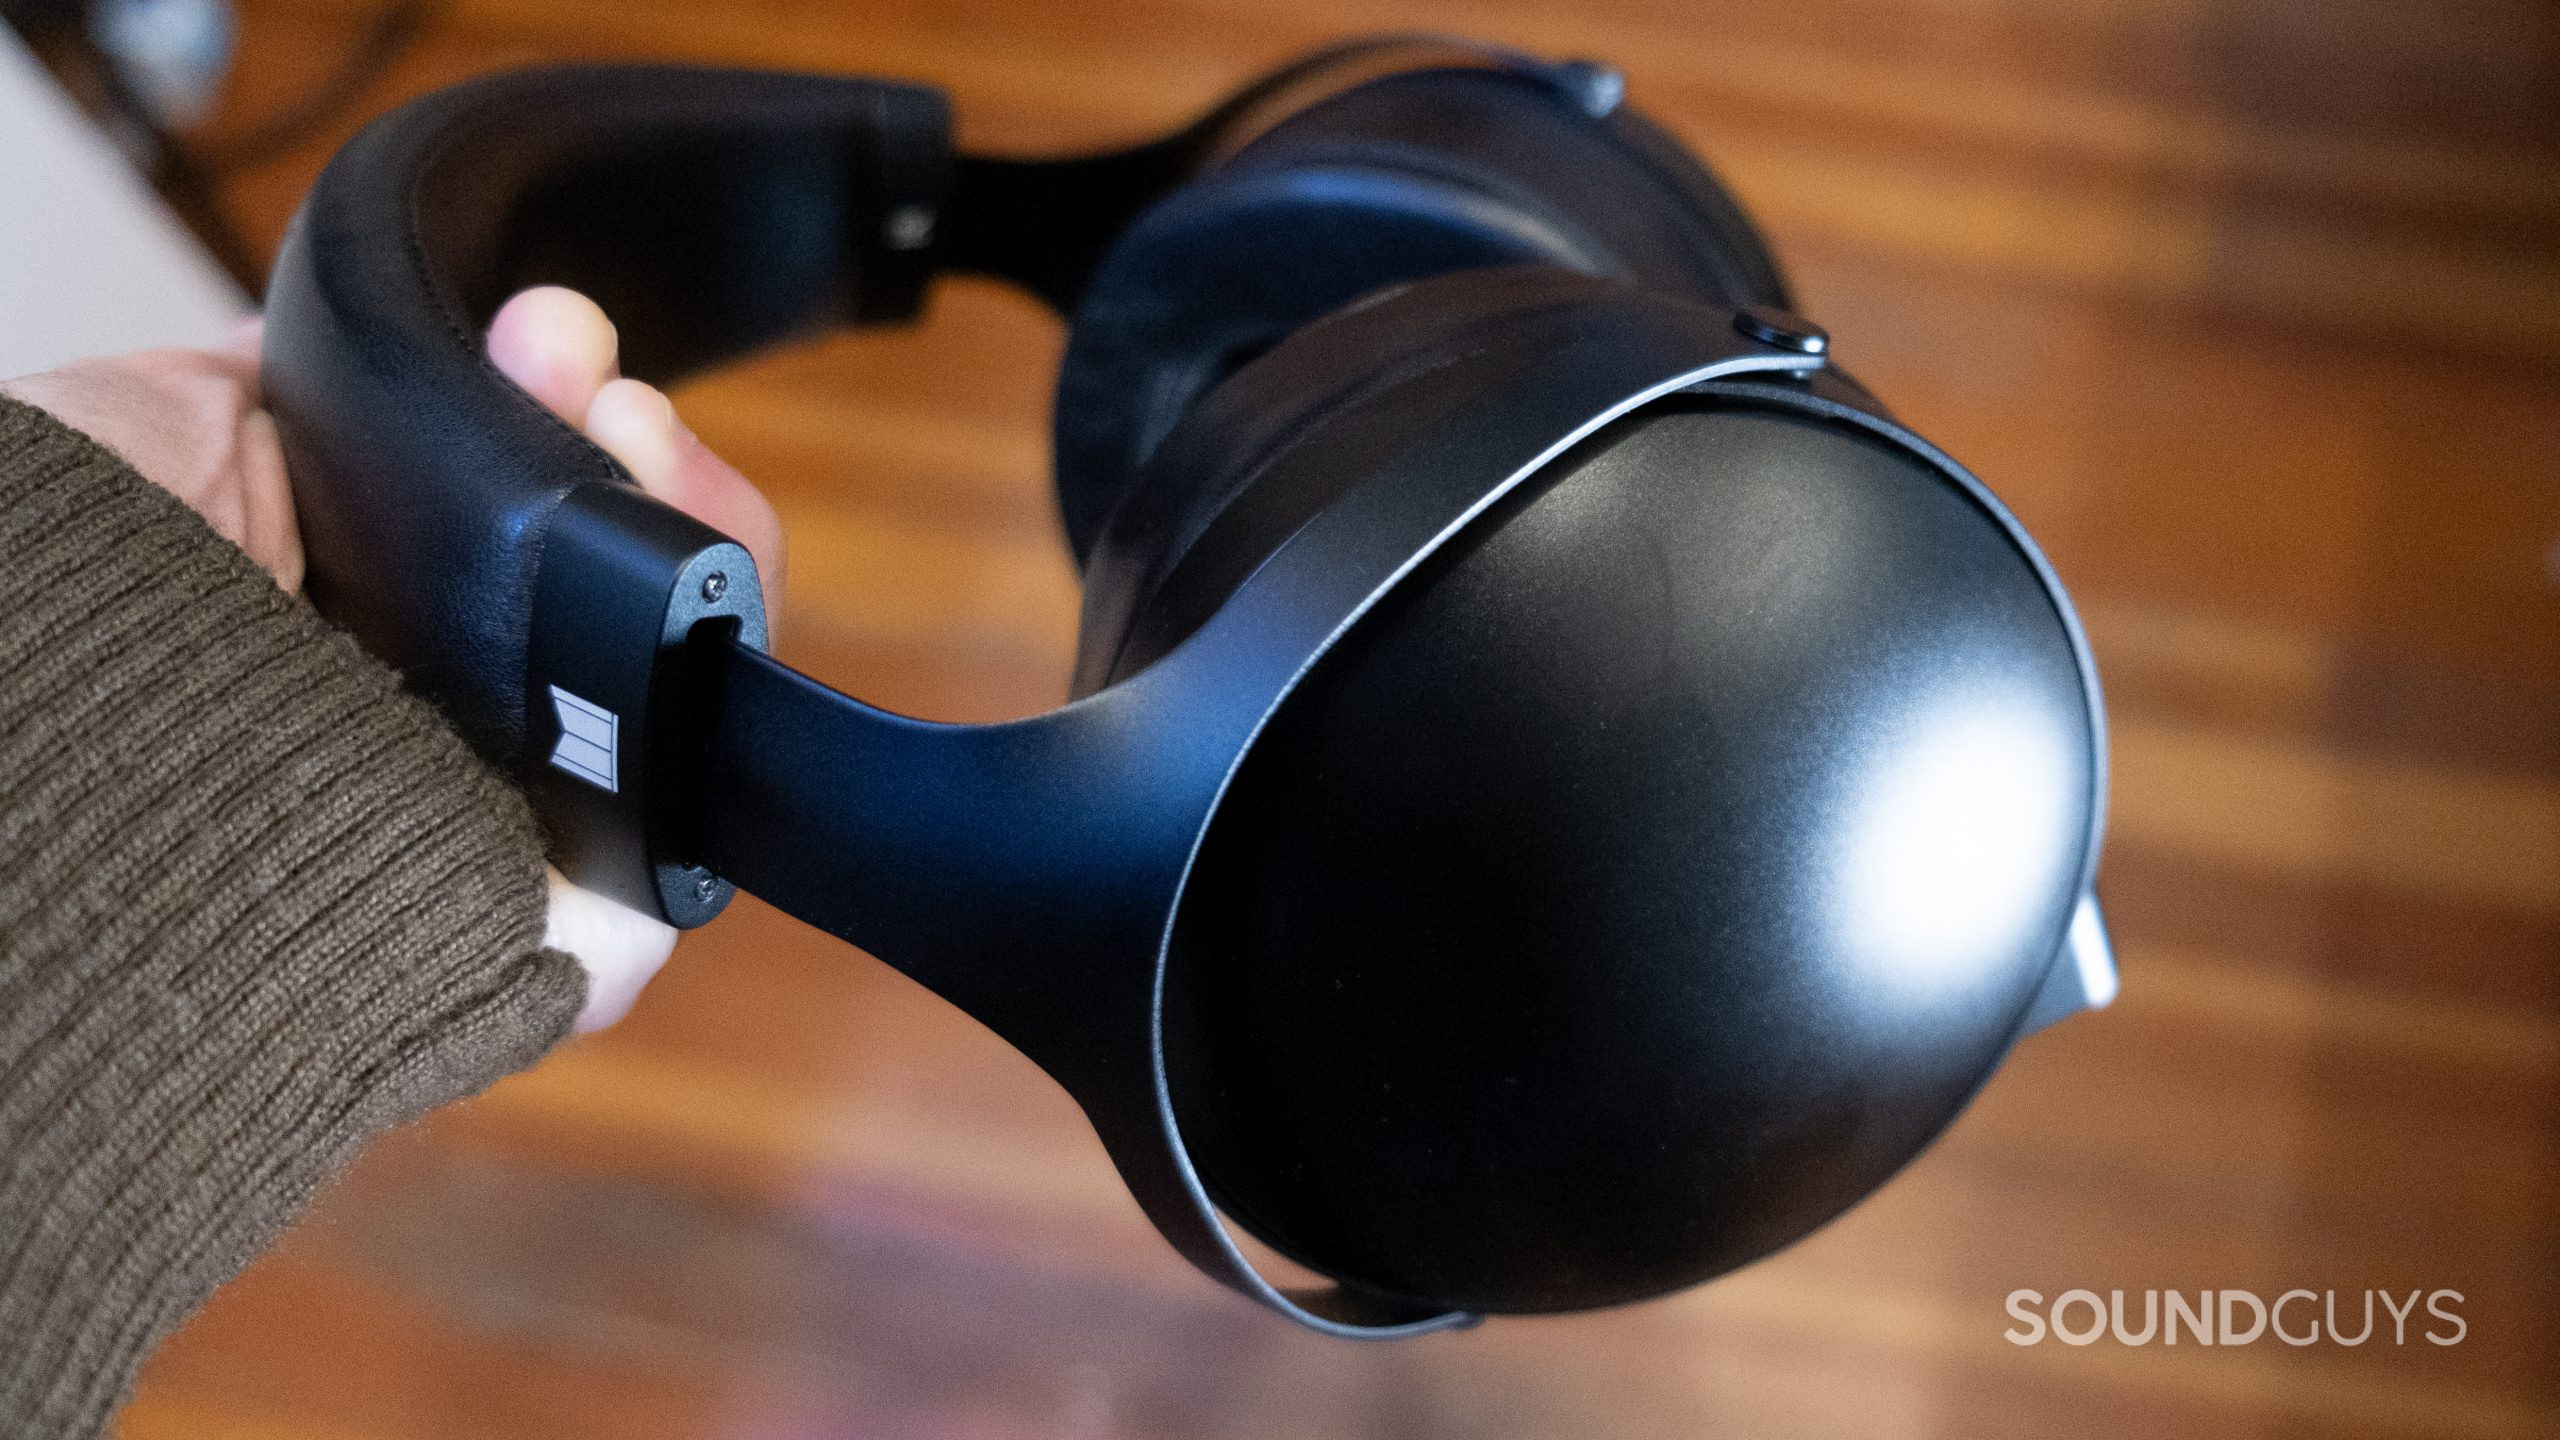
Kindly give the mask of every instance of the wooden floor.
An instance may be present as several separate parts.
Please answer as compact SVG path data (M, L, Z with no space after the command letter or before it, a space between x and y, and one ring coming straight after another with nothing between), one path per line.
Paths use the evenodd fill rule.
M2114 822L2103 875L2126 970L2118 1006L2030 1041L1939 1146L1868 1204L1791 1252L1702 1290L1630 1310L1371 1348L1303 1335L1199 1280L1149 1232L1072 1107L1027 1064L882 966L751 903L689 941L628 1025L380 1146L302 1228L163 1352L124 1424L129 1440L969 1437L2420 1436L2560 1436L2560 9L2540 0L1453 0L1383 9L1351 0L620 0L459 0L368 104L537 57L648 56L884 72L946 84L975 146L1046 148L1161 129L1276 56L1367 26L1434 26L1621 62L1637 101L1711 155L1764 220L1847 366L2005 494L2084 603L2113 707ZM836 340L700 385L683 398L694 426L773 492L792 531L787 654L876 702L947 719L1026 714L1063 693L1076 593L1045 495L1043 434L1058 325L1007 293L951 287L921 335ZM2335 1290L2346 1322L2368 1289L2461 1291L2464 1341L2340 1346L2010 1345L2002 1298L2015 1288ZM366 12L359 0L245 0L235 127L316 75ZM241 223L270 244L330 141L240 177Z

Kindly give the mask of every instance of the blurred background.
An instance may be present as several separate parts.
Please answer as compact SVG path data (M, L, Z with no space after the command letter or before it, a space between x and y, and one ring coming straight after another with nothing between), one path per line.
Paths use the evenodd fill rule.
M1445 29L1623 67L1633 101L1706 154L1762 222L1844 365L1997 488L2037 535L2084 608L2112 705L2114 818L2102 876L2125 972L2117 1006L2031 1039L1937 1147L1870 1202L1794 1249L1704 1289L1631 1309L1374 1347L1303 1334L1194 1275L1149 1230L1071 1104L1023 1059L886 968L749 900L687 942L629 1023L377 1147L296 1232L164 1349L123 1423L128 1440L446 1440L1231 1437L2560 1436L2560 9L2544 0L1423 0L1390 9L1350 0L873 1L238 0L227 73L186 92L186 45L162 40L174 90L131 81L110 127L234 267L254 276L326 155L367 115L450 80L536 60L640 57L888 74L947 86L973 149L1051 151L1162 132L1276 59L1370 27ZM797 666L888 707L947 720L1020 716L1064 696L1077 596L1046 488L1045 427L1059 322L993 285L946 284L920 333L833 337L689 387L687 419L777 500L793 545L782 651ZM2015 1289L2333 1291L2349 1325L2367 1290L2459 1290L2464 1340L2335 1346L2011 1345L2004 1297ZM120 100L43 44L94 112ZM30 35L64 6L16 3Z

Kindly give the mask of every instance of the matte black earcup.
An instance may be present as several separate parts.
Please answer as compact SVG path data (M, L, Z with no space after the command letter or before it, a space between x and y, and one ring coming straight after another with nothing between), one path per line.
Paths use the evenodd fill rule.
M1199 1170L1230 1215L1296 1260L1382 1292L1495 1313L1621 1303L1693 1284L1766 1254L1838 1214L1908 1161L1958 1112L1999 1059L2063 939L2085 863L2099 761L2072 639L2026 554L1983 505L1910 450L1839 422L1737 396L1669 400L1598 432L1423 563L1320 660L1247 754L1198 854L1174 934L1165 1004L1171 1095Z
M1300 327L1383 288L1456 270L1525 263L1556 266L1734 306L1785 303L1785 291L1766 249L1721 187L1660 131L1627 110L1596 118L1527 77L1489 70L1436 70L1399 74L1347 91L1288 119L1142 215L1103 258L1079 303L1059 381L1054 425L1058 493L1070 540L1081 562L1127 504L1139 467L1201 394ZM1150 530L1180 531L1157 515L1131 519ZM1155 494L1151 502L1198 503L1179 491Z
M1761 378L1668 398L1590 434L1426 559L1315 664L1247 752L1194 859L1167 960L1164 1048L1173 1102L1201 1176L1232 1218L1293 1258L1361 1288L1486 1312L1550 1311L1618 1303L1692 1284L1768 1253L1837 1214L1912 1158L1960 1109L2005 1050L2051 966L2084 882L2100 763L2073 631L1998 508L1923 447L1813 384ZM1209 391L1149 458L1092 560L1083 690L1139 673L1196 631L1313 518L1376 474L1376 456L1422 457L1403 477L1466 470L1491 419L1482 356L1586 307L1690 304L1545 264L1422 279L1320 319ZM1522 347L1505 374L1553 378L1561 353Z

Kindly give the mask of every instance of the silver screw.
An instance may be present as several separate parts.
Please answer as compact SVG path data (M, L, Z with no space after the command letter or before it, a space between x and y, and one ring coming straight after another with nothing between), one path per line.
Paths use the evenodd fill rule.
M715 603L720 601L725 594L728 584L727 578L724 572L712 572L703 579L700 592L704 602Z
M935 210L925 206L911 204L897 207L886 217L883 228L883 240L889 249L901 251L921 250L931 243L936 223Z
M694 890L698 902L706 904L710 903L717 897L719 882L712 876L705 874L696 879Z
M1734 328L1747 337L1773 347L1809 355L1825 355L1829 345L1827 331L1803 317L1775 306L1751 306L1735 314Z
M1613 113L1624 100L1625 80L1619 72L1589 60L1574 59L1552 66L1547 73L1548 82L1592 118L1603 119Z

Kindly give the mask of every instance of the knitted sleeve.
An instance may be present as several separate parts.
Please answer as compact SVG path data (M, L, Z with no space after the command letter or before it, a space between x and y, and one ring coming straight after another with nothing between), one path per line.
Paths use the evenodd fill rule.
M146 1354L255 1254L371 1135L531 1063L566 1033L584 995L576 962L542 947L544 890L539 843L523 803L389 674L174 500L87 438L32 408L0 397L0 555L8 578L0 605L0 1412L9 1436L86 1437L100 1432Z

